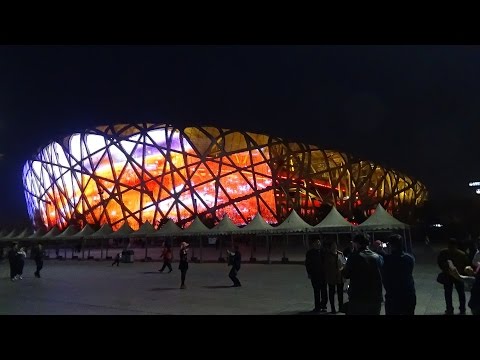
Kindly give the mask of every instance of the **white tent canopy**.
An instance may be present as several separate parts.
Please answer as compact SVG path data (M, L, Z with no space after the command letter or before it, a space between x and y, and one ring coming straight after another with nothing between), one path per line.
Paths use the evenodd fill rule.
M130 238L140 238L145 237L150 234L154 233L156 230L151 223L147 221L143 224L142 224L138 230L131 233L129 235Z
M72 238L77 239L86 237L95 233L95 230L88 224L86 224L82 230L72 236Z
M111 234L111 238L115 239L124 238L128 238L134 231L130 226L126 220L124 223L118 230Z
M376 209L374 213L366 220L358 226L358 229L369 230L382 230L405 229L409 226L398 220L391 215L383 208L381 204L378 204Z
M40 228L41 229L36 230L33 234L28 237L28 239L38 239L44 235L45 235L45 230L44 230Z
M240 233L262 233L269 232L274 228L264 220L260 213L257 213L253 219L244 227L240 229Z
M159 229L156 231L146 235L148 236L146 237L152 237L173 236L180 236L183 231L173 220L169 218L167 222Z
M240 228L236 226L230 218L226 215L225 215L222 220L209 231L211 234L218 235L225 235L237 233L240 233Z
M32 235L33 231L29 228L25 228L21 233L14 237L14 239L20 240L29 238Z
M342 231L340 230L348 231L352 231L352 224L345 219L338 211L334 205L330 211L324 219L318 224L313 227L312 230L325 230Z
M183 230L182 234L187 235L207 235L210 231L210 230L207 226L203 224L199 217L197 216L190 225L189 227Z
M18 231L15 229L13 229L13 230L9 232L9 233L2 237L2 240L13 240L16 236L17 233L18 235Z
M77 228L72 225L70 225L61 233L59 235L55 236L55 239L68 239L79 232Z
M113 232L113 230L109 224L105 224L101 226L101 228L92 234L88 236L85 237L88 239L100 239L110 237Z
M42 236L41 237L42 240L46 240L51 239L55 237L62 232L61 231L57 226L54 226L53 228L44 235Z
M312 229L312 226L307 223L299 216L294 209L290 214L281 224L276 227L271 231L280 233L281 232L285 233L292 232L303 232Z

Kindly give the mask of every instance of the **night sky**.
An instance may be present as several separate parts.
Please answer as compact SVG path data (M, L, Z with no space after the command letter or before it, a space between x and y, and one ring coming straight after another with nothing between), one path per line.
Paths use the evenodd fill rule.
M177 126L194 125L208 125L265 133L330 149L344 151L404 172L424 182L429 189L431 198L475 196L467 182L480 179L478 138L480 133L480 46L278 46L118 46L6 46L0 46L0 152L5 155L0 161L0 224L16 224L28 216L22 188L21 172L25 161L34 155L39 147L76 131L103 124L147 122L170 123Z

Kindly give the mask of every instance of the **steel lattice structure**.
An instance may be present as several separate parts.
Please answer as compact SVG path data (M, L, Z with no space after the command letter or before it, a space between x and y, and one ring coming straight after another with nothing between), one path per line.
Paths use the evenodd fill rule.
M209 127L187 127L181 130L170 125L152 124L104 126L71 135L60 142L53 142L41 150L36 157L24 166L23 179L29 216L38 225L65 227L70 223L100 225L108 222L116 230L126 221L136 230L144 222L158 223L169 217L182 225L192 221L196 214L209 216L215 221L227 214L237 225L245 224L259 211L268 222L278 223L294 208L308 223L315 224L321 220L319 210L322 204L334 204L348 217L356 211L369 212L379 202L390 211L410 210L426 200L427 193L424 185L412 178L369 161L357 159L350 155L261 134Z

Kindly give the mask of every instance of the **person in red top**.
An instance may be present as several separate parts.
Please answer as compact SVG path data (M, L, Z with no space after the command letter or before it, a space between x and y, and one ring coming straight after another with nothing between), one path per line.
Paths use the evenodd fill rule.
M169 271L169 273L172 272L172 268L171 263L173 258L173 254L171 249L171 245L169 244L167 244L164 248L160 257L161 259L162 257L164 262L162 268L158 271L163 272L166 267L168 267Z

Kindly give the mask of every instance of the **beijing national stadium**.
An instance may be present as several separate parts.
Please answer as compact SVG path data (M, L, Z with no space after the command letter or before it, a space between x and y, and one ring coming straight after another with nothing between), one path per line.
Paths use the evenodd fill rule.
M325 150L319 145L309 145L263 134L205 126L178 128L170 125L145 123L102 126L76 133L47 145L32 159L27 161L23 170L23 180L29 216L36 225L64 228L71 224L99 226L109 223L115 231L126 222L134 229L146 222L158 224L170 219L182 226L188 225L198 215L216 222L226 215L237 225L245 225L258 213L270 224L278 224L294 209L308 224L315 225L324 217L323 208L334 205L347 218L368 217L379 203L389 212L404 219L425 202L427 195L426 187L416 179L393 169L387 169L372 161L357 158L353 155L331 150Z

